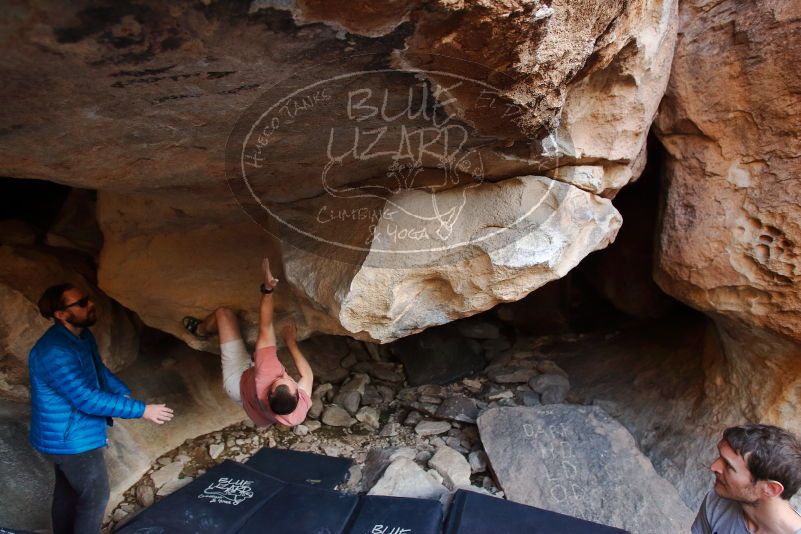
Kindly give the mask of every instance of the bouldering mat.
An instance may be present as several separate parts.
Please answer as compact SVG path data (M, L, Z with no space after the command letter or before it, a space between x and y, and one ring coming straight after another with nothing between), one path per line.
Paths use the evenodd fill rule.
M441 532L442 522L442 506L438 500L408 498L385 496L362 496L352 520L346 532L352 534L437 534Z
M251 515L245 525L239 530L239 534L288 533L309 534L323 533L328 534L338 534L343 532L358 503L358 497L334 491L301 484L287 484Z
M523 532L531 534L625 534L626 531L549 511L466 490L459 490L454 495L445 525L444 534L519 534Z
M129 522L116 532L123 534L178 534L192 534L197 533L234 534L244 525L250 516L272 497L286 487L285 483L236 462L225 460L192 482L139 513Z
M312 453L272 448L262 448L247 461L245 465L265 474L286 482L296 484L305 484L328 489L334 489L337 485L346 481L353 460L345 458L331 457Z

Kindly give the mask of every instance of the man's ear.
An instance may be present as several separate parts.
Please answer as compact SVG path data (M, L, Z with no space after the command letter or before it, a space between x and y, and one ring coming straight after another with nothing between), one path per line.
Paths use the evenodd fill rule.
M53 313L54 320L55 318L56 322L60 323L64 322L68 312L63 310L58 310Z
M772 480L768 480L766 481L761 481L763 486L762 491L764 495L769 498L778 497L784 492L784 486L780 482Z

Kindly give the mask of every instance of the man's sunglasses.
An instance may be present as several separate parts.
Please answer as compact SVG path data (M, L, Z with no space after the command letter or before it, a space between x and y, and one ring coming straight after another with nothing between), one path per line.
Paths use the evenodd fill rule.
M70 304L66 305L61 308L63 312L64 311L72 307L76 306L81 308L85 308L88 304L90 300L91 300L89 296L86 296Z

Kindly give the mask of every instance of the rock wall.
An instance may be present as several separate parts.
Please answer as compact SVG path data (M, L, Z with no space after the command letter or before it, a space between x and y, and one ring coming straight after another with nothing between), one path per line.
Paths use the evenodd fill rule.
M668 88L656 122L657 134L667 150L666 187L654 278L667 293L710 315L716 323L725 355L706 368L708 393L745 419L769 421L799 430L799 419L790 408L798 402L797 368L801 359L801 265L799 261L801 237L801 171L798 102L801 79L795 66L801 55L799 47L788 46L801 29L801 11L796 3L753 3L692 1L682 3L680 11L681 29Z
M304 316L304 330L341 333L384 342L521 297L576 265L583 257L613 240L621 220L605 200L642 172L645 137L667 81L676 30L676 1L623 0L607 3L554 1L548 6L533 2L422 3L411 1L333 5L316 1L220 3L138 1L124 6L98 7L87 3L18 5L1 15L3 97L16 103L0 113L0 174L24 178L40 178L97 190L103 243L100 253L99 287L155 327L182 336L179 321L185 313L203 314L222 304L236 307L251 325L256 314L257 260L266 253L284 256L293 291L280 297L278 314ZM226 138L236 138L259 102L291 81L302 86L367 69L382 73L372 88L390 90L390 106L404 106L410 80L430 93L424 108L470 134L458 167L442 169L431 155L396 169L388 158L337 162L337 188L385 187L387 180L403 180L403 187L358 205L382 212L377 227L390 230L386 207L424 209L423 192L446 203L462 198L471 208L459 220L463 236L475 238L517 219L521 191L547 185L538 221L554 214L552 226L530 237L525 229L503 246L463 248L452 254L411 255L406 244L380 245L369 220L328 226L338 238L367 239L360 252L343 258L296 241L246 217L254 213L228 190ZM284 214L306 221L319 213L328 190L319 180L330 132L351 128L346 116L332 112L322 93L293 111L296 130L281 132L265 159L281 173L256 189ZM462 204L437 212L435 220L452 230ZM403 127L430 132L432 115L406 117ZM464 272L457 283L444 266ZM433 186L443 172L452 181ZM272 242L262 229L267 228L280 239ZM413 265L385 260L403 256ZM408 187L408 179L420 180L420 188ZM480 162L480 189L473 171Z
M103 360L114 371L131 364L136 358L139 340L139 323L130 312L108 297L93 283L94 276L93 267L86 257L73 251L40 245L14 246L0 244L0 329L0 398L22 401L29 397L27 362L29 352L36 341L52 323L40 315L37 306L38 299L47 287L64 282L69 282L84 289L92 298L97 308L98 322L93 328Z

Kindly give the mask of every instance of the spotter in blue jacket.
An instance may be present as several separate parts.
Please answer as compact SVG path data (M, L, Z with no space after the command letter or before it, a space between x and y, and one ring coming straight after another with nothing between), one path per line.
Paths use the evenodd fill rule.
M28 363L30 376L32 405L30 439L31 443L38 451L48 454L78 454L107 445L106 426L112 424L111 418L140 418L143 414L146 406L143 402L130 398L131 390L102 363L93 334L87 328L77 337L61 324L55 324L47 330L31 350Z

